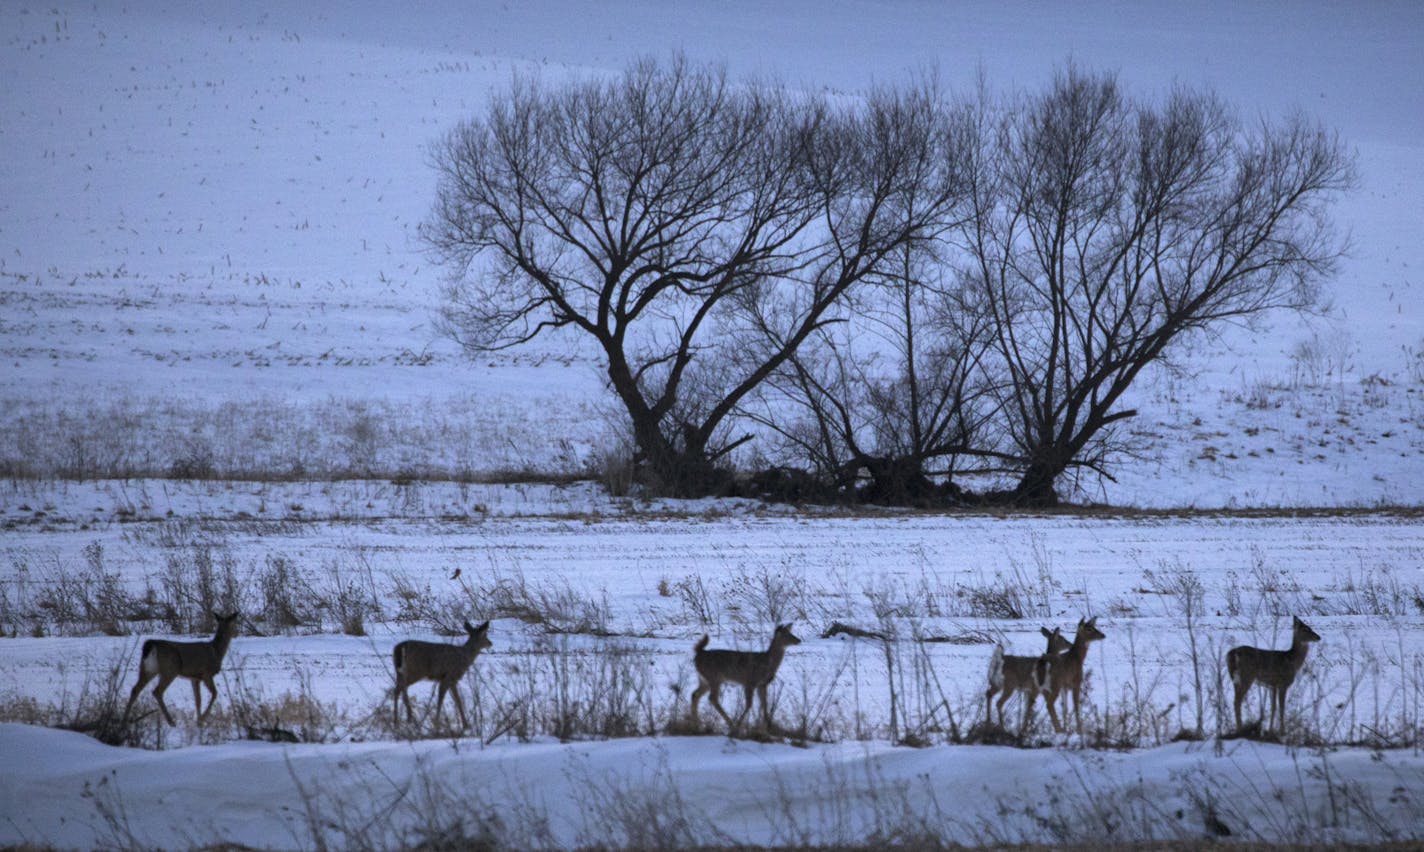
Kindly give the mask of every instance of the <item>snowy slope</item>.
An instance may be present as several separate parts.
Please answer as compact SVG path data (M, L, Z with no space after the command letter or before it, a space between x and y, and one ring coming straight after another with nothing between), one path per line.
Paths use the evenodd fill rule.
M492 424L476 429L469 451L445 454L489 458L480 469L555 468L571 442L578 458L598 447L584 422L601 419L598 366L579 341L552 339L521 352L466 362L430 328L440 282L414 235L434 189L424 147L453 121L479 111L487 92L523 72L551 78L617 69L638 54L685 50L695 59L726 62L734 75L767 75L792 85L850 91L933 66L952 86L967 87L981 66L994 86L1035 86L1067 59L1118 70L1134 92L1159 93L1175 83L1214 86L1248 116L1304 107L1337 128L1359 152L1364 186L1339 209L1355 247L1334 287L1335 312L1318 320L1281 319L1268 333L1230 333L1225 341L1204 341L1180 360L1194 376L1143 384L1141 429L1154 437L1143 462L1123 461L1122 484L1082 495L1124 504L1418 503L1424 442L1418 386L1424 373L1424 306L1416 280L1424 262L1424 128L1423 61L1424 13L1416 4L1373 4L1362 11L1325 3L1281 8L1224 3L1151 11L1108 3L1044 9L1034 4L851 3L827 11L819 4L626 4L595 7L577 3L429 4L393 20L379 9L345 4L250 4L218 9L145 2L112 9L80 4L6 5L3 15L4 124L0 124L0 314L0 394L12 416L120 412L148 433L181 433L234 400L265 406L333 400L429 412L488 410L528 428L512 440ZM1213 434L1254 428L1258 413L1229 403L1260 388L1283 388L1308 440L1342 408L1361 434L1347 451L1195 469ZM1291 355L1313 338L1324 355L1309 372ZM1372 375L1389 382L1380 406L1359 382ZM1302 395L1306 382L1333 392L1324 404ZM1251 441L1236 456L1266 455L1268 444Z

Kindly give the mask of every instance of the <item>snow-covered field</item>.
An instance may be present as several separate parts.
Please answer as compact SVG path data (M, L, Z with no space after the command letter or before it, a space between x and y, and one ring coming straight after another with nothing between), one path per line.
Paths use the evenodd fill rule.
M479 746L447 741L277 748L255 742L193 748L189 753L117 751L75 734L0 724L0 742L13 766L0 780L7 801L26 803L5 828L6 839L29 837L69 846L186 847L221 841L254 847L387 848L468 838L526 848L608 842L636 848L673 848L711 843L796 846L857 842L914 846L933 838L991 844L1042 842L1057 845L1180 840L1196 845L1229 831L1230 838L1309 843L1325 836L1339 842L1418 837L1424 761L1411 752L1306 754L1268 745L1234 742L1223 749L1183 743L1135 752L1047 752L987 746L898 749L881 744L849 744L811 749L713 739L622 740L604 744ZM74 791L85 781L92 810L75 812ZM1360 791L1388 791L1361 806Z
M1420 838L1424 825L1424 522L1424 88L1424 8L1416 4L956 4L426 3L395 16L374 4L255 2L223 8L186 4L0 3L0 464L48 476L0 482L0 669L4 718L82 723L115 686L126 699L141 636L168 635L203 599L199 576L244 610L248 630L233 643L211 725L195 727L183 682L168 694L181 726L160 730L147 695L137 737L158 750L107 747L79 734L31 725L0 724L0 842L66 846L391 846L486 834L509 845L858 842L927 836L971 842L1235 838L1314 841ZM440 278L414 236L434 193L424 146L519 72L552 78L617 70L639 53L674 51L809 88L850 92L933 65L951 86L969 86L981 66L994 86L1037 86L1067 59L1118 70L1134 92L1209 84L1248 114L1303 107L1337 128L1358 153L1363 185L1337 209L1352 244L1325 314L1199 341L1179 358L1187 373L1151 375L1135 392L1143 456L1118 460L1115 483L1084 482L1076 498L1138 508L1265 511L1008 516L808 511L749 503L611 499L592 485L420 483L422 470L466 478L577 473L608 446L608 411L596 361L578 341L560 338L470 363L431 329ZM1071 628L1091 613L1108 636L1090 651L1084 735L1053 735L1040 711L1027 749L977 743L985 666L995 641L1022 655L1041 649L1040 624ZM706 631L716 646L761 647L774 621L791 621L804 643L789 650L774 696L781 735L766 743L687 734L692 642ZM390 727L390 647L404 636L431 638L463 617L491 617L493 645L464 680L474 730ZM1285 647L1293 613L1322 634L1290 696L1289 745L1209 739L1232 728L1220 658L1235 643ZM170 471L183 464L279 473L284 482L51 479L53 471ZM250 728L277 727L316 742L300 746L238 741ZM819 636L834 620L891 635L891 642ZM362 468L389 477L324 483L306 476ZM1199 720L1206 743L1170 741ZM340 632L355 614L367 636Z
M133 845L201 843L219 837L259 845L314 845L309 818L349 843L375 813L392 813L375 845L414 841L416 828L489 832L513 845L607 841L834 842L917 829L950 839L1064 841L1100 837L1110 824L1122 839L1209 837L1208 812L1245 838L1331 840L1418 836L1418 754L1424 723L1424 528L1415 514L1300 517L811 515L746 503L646 504L602 498L586 486L469 486L464 494L408 498L409 512L388 482L364 485L369 516L351 518L308 485L300 513L279 508L294 492L266 494L273 518L254 517L253 496L164 483L166 503L116 516L106 490L73 486L6 502L7 633L81 633L2 640L0 705L13 718L84 724L133 683L140 636L169 635L163 621L118 622L130 635L103 637L82 621L54 627L56 589L86 589L99 601L110 575L141 611L174 599L172 577L228 578L252 632L233 641L212 719L197 727L182 683L167 694L180 727L164 728L145 694L134 736L163 755L100 746L60 730L0 729L7 753L53 752L53 760L15 763L2 777L13 812L0 837L84 846L133 831ZM1091 613L1108 639L1090 646L1083 735L1052 733L1040 705L1026 751L982 742L984 672L995 641L1020 654L1040 650L1039 625L1072 627ZM804 641L790 649L771 694L778 734L767 744L690 735L691 643L706 631L716 647L764 648L770 625L785 620ZM463 618L492 618L492 643L462 682L473 721L465 735L431 720L433 687L415 687L421 722L392 727L390 647L402 637L446 640L434 632ZM1233 731L1222 657L1234 644L1285 647L1294 613L1323 636L1291 692L1287 747L1210 738ZM283 565L303 622L281 628L268 579ZM341 597L369 601L362 637L340 634ZM276 728L317 746L233 743ZM891 641L820 635L836 622L885 633ZM1200 723L1206 744L1171 744ZM222 805L198 810L184 802L214 796ZM1008 705L1010 730L1018 730L1019 699ZM1247 720L1262 716L1258 695L1247 706Z
M606 444L604 393L596 362L578 340L553 338L523 350L467 362L431 326L440 280L415 235L434 195L425 146L517 73L557 77L617 69L638 53L684 50L696 60L726 60L733 75L772 74L792 85L850 91L934 66L951 86L969 87L981 66L993 86L1037 86L1068 58L1118 71L1133 92L1160 93L1176 82L1212 86L1247 114L1305 108L1338 129L1358 152L1363 185L1338 208L1353 249L1330 293L1331 314L1198 342L1178 359L1191 376L1151 376L1136 392L1143 457L1119 460L1116 486L1087 482L1078 497L1126 505L1364 505L1419 502L1424 468L1424 307L1417 276L1424 267L1424 96L1419 89L1424 13L1414 4L1379 4L1362 11L1321 3L1280 11L1226 4L1140 11L1105 3L1046 11L1033 4L848 4L833 14L809 3L707 9L695 4L430 4L398 21L360 4L252 4L203 12L148 1L110 9L84 4L6 4L3 10L0 241L0 432L15 470L161 472L194 460L241 473L366 469L470 475L522 470L571 472Z
M390 648L398 638L458 627L459 617L492 618L495 646L470 675L496 731L502 700L529 700L527 677L553 677L537 668L562 654L636 653L650 668L635 674L653 728L670 719L696 683L688 649L704 631L723 644L763 648L771 624L792 621L803 638L780 678L787 725L819 740L889 736L889 692L881 642L817 637L836 621L890 634L901 665L923 663L933 671L934 710L917 722L940 734L963 733L981 717L983 676L994 641L1022 653L1037 652L1040 624L1071 630L1078 617L1097 613L1110 640L1091 649L1093 711L1100 725L1145 725L1131 738L1150 742L1191 726L1200 700L1208 730L1230 730L1212 703L1224 688L1219 664L1226 648L1243 643L1281 647L1289 642L1289 614L1302 616L1324 635L1297 687L1303 724L1334 741L1364 741L1387 728L1406 735L1416 726L1424 687L1417 633L1424 622L1424 529L1415 517L1203 518L922 516L810 517L715 504L682 517L587 499L588 509L571 515L557 496L522 503L524 515L451 519L384 517L370 521L112 521L12 529L2 552L8 581L5 632L62 634L8 642L0 667L14 676L3 696L64 705L116 661L132 668L138 635L93 638L91 623L56 624L53 589L111 573L136 601L129 609L161 611L172 597L166 585L173 566L193 573L200 563L237 580L221 603L241 607L258 636L240 637L232 647L234 677L270 697L309 688L343 720L386 711ZM275 623L267 576L275 565L287 565L307 614L292 626ZM335 611L318 607L350 587L366 602L367 636L343 636ZM1184 608L1191 597L1205 685L1194 689ZM156 613L122 632L163 634ZM1168 715L1151 724L1135 718L1141 703Z

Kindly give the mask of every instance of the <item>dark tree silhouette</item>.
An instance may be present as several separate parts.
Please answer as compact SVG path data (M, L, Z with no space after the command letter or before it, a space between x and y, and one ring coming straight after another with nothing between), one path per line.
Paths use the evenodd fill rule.
M1116 423L1136 413L1119 405L1123 394L1146 366L1165 357L1183 336L1250 319L1275 308L1302 309L1314 304L1318 281L1332 270L1343 248L1332 234L1328 212L1337 195L1355 183L1353 159L1335 136L1298 114L1278 123L1242 124L1213 94L1177 89L1159 105L1130 101L1111 74L1092 74L1070 66L1041 95L998 105L982 97L977 112L978 139L970 171L973 212L957 238L968 254L964 280L993 322L1005 428L1022 473L1011 498L1030 505L1054 504L1056 478L1075 466L1103 473Z
M955 496L954 475L961 457L979 458L994 441L987 433L995 413L993 396L983 362L992 341L987 315L966 309L962 293L953 281L943 281L945 266L926 251L907 246L844 307L844 321L819 329L755 395L756 406L746 406L745 415L773 429L791 456L809 460L818 478L841 496L855 489L864 501L890 504L940 503Z
M929 88L878 91L864 101L840 104L754 85L732 86L720 70L694 66L679 57L667 65L641 60L616 79L594 79L551 85L525 80L494 96L485 115L460 124L432 148L439 195L422 234L451 274L443 309L444 328L469 350L484 351L518 345L551 328L569 328L590 337L601 349L610 386L626 410L644 472L665 494L715 494L726 482L718 461L747 437L730 433L729 417L743 398L790 357L853 287L880 268L897 248L939 228L962 194L947 113Z

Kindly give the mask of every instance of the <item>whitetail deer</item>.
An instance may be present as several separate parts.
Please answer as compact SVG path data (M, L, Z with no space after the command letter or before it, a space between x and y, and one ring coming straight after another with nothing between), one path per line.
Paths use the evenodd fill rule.
M776 626L767 651L757 652L715 649L707 649L709 638L706 634L694 645L694 665L699 677L699 684L691 696L691 714L694 726L698 725L698 703L702 695L707 694L711 703L728 724L733 733L738 729L751 708L754 691L760 700L764 730L771 731L771 717L767 697L768 686L775 677L784 657L785 648L802 642L792 632L788 623ZM741 684L744 692L744 707L735 722L720 704L720 692L723 683L728 681Z
M394 647L393 654L395 677L394 704L394 718L398 723L400 703L404 697L408 720L415 716L408 694L408 687L423 680L434 680L438 683L436 713L438 721L447 691L452 694L460 719L462 729L469 726L458 684L481 651L492 646L488 636L489 620L477 626L463 622L469 639L461 646L415 640L402 641Z
M991 659L988 674L988 687L986 691L986 721L992 721L991 700L995 693L1001 693L997 704L1000 728L1004 726L1004 705L1016 691L1023 691L1025 696L1024 729L1026 729L1038 689L1035 668L1040 665L1050 665L1055 658L1070 647L1068 640L1063 637L1059 628L1055 628L1051 631L1041 626L1040 631L1047 639L1047 648L1041 656L1026 656L1006 655L1002 644L997 645Z
M1076 628L1073 642L1067 651L1052 661L1051 665L1039 668L1035 673L1040 691L1044 692L1048 709L1055 731L1062 732L1063 728L1055 708L1058 697L1063 695L1063 710L1065 717L1068 709L1068 694L1072 695L1077 730L1081 735L1082 729L1080 703L1085 661L1090 642L1107 638L1096 626L1096 616L1090 619L1080 619Z
M1293 617L1292 642L1289 649L1282 651L1263 649L1244 645L1233 648L1227 653L1226 660L1229 676L1235 688L1234 705L1237 730L1242 728L1241 705L1251 686L1258 681L1266 687L1271 704L1270 719L1274 725L1284 726L1286 694L1304 663L1310 643L1322 638L1297 617Z
M175 723L164 701L164 692L177 677L188 678L192 683L197 719L200 724L212 709L217 693L213 677L218 674L236 628L238 612L226 616L212 615L217 623L215 635L210 641L187 642L153 639L146 640L142 645L138 681L133 688L124 711L125 720L144 686L156 677L160 680L152 693L170 727ZM200 686L206 686L211 695L206 711L202 707Z

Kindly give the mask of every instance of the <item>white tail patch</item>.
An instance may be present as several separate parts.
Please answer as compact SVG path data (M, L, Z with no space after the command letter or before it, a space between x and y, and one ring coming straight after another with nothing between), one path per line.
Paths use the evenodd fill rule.
M1004 685L1004 677L1003 673L1004 663L1004 647L1000 644L996 646L991 659L988 674L988 681L990 686L996 691L1002 689Z
M158 674L159 670L159 665L155 646L150 646L147 653L143 655L141 662L141 669L145 674L154 675Z
M1033 679L1035 687L1041 692L1048 693L1052 677L1053 660L1050 658L1041 658L1035 662L1033 670Z

